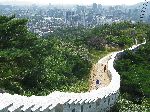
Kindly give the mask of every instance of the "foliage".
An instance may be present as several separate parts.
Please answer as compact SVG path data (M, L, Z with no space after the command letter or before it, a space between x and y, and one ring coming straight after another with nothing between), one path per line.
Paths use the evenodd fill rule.
M78 81L80 79L82 80L87 78L91 67L91 63L88 50L81 45L80 46L76 46L71 43L65 42L55 38L43 39L38 37L34 34L30 33L27 29L26 24L27 20L23 19L15 19L14 17L10 17L0 16L0 38L1 36L0 45L0 66L1 70L0 74L0 87L13 93L24 94L29 95L34 94L38 95L43 94L49 94L50 91L57 90L61 88L66 86L68 88Z
M150 105L148 104L150 104L147 99L144 99L141 105L137 104L136 104L133 102L124 98L121 96L120 96L118 101L116 105L114 106L110 112L128 112L126 111L134 112L149 112L149 109Z
M129 47L135 43L134 41L135 39L140 40L142 41L143 37L143 36L145 33L142 28L137 26L139 26L138 23L134 25L130 21L127 21L119 23L114 23L110 25L109 24L105 24L100 26L97 26L91 29L86 29L82 27L79 27L75 28L71 27L59 29L56 30L47 37L46 38L52 37L56 37L64 41L71 42L75 44L76 45L83 45L90 50L92 50L92 49L105 51L106 45L107 45L110 47L115 46L113 47L124 48Z
M119 109L119 112L130 110L131 111L141 111L148 112L150 107L150 91L149 87L150 83L149 81L150 79L149 74L150 76L150 64L149 66L150 60L150 56L149 51L150 53L150 48L149 35L147 35L147 42L146 44L141 46L136 52L126 51L124 56L121 59L117 61L115 67L121 76L121 89L120 87L121 96L116 106L117 106L116 109ZM149 30L148 28L147 30Z
M129 22L116 23L111 25L106 24L101 26L90 29L86 29L82 27L74 28L66 28L58 29L46 37L39 37L35 34L29 32L26 25L28 20L24 19L17 19L14 15L10 17L0 16L0 88L8 91L11 93L15 93L25 95L45 95L55 90L68 91L80 92L84 92L88 90L89 85L88 84L89 73L91 68L92 63L96 62L100 57L105 55L115 48L126 47L131 46L134 42L133 43L134 38L141 39L142 42L141 36L150 34L148 32L147 34L143 33L143 29L145 29L145 26L137 27L140 24L134 25ZM140 33L133 37L130 35L133 29ZM106 46L111 47L108 52Z

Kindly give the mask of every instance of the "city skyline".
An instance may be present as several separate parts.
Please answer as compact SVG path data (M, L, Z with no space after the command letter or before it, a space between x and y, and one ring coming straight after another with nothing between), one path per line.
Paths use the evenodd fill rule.
M34 4L41 5L48 5L50 3L53 5L57 4L60 5L70 5L75 4L84 5L88 5L94 3L105 5L124 5L122 4L127 5L132 5L142 2L146 1L144 0L110 0L112 1L108 0L87 0L89 1L85 0L44 0L44 2L40 0L31 0L33 1L29 0L0 0L0 4L10 4L17 5L15 4L20 5L25 5L23 4L28 5ZM146 0L148 1L150 0Z

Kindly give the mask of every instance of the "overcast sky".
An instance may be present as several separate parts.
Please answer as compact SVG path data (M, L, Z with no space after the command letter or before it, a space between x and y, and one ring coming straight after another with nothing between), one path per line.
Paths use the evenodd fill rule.
M146 0L0 0L0 3L3 4L34 4L34 3L43 5L51 3L52 4L61 4L59 5L68 4L78 4L85 5L94 3L98 3L104 5L123 5L121 4L132 5L140 2L144 2Z

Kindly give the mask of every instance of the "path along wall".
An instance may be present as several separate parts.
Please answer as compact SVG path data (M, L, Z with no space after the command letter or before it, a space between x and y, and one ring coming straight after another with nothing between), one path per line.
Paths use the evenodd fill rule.
M98 90L93 90L89 92L83 93L73 93L55 91L50 94L46 96L34 96L34 95L30 97L18 95L16 94L12 95L8 93L0 93L0 112L104 112L110 110L110 109L116 102L119 95L120 81L120 76L116 71L113 66L116 59L117 60L122 55L124 51L120 51L120 52L113 52L108 62L108 74L111 80L110 84L106 87L96 89ZM129 50L133 50L133 51L139 48L139 46L146 43L145 41L144 43L137 45L132 46Z

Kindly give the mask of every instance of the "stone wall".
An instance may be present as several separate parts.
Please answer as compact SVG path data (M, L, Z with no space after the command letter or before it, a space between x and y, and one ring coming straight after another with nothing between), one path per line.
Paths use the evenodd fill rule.
M32 96L30 97L18 95L16 94L12 95L8 93L0 93L0 112L47 112L104 112L110 110L111 107L115 104L117 100L119 95L120 81L120 77L118 73L116 71L113 66L114 65L114 61L118 59L122 55L124 51L119 51L121 52L116 52L112 53L110 60L108 62L108 74L111 80L110 84L106 87L96 89L98 90L93 90L89 92L83 93L73 93L55 91L50 94L46 96ZM144 41L144 43L137 45L135 45L128 49L133 51L139 47L141 45L146 43Z

